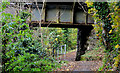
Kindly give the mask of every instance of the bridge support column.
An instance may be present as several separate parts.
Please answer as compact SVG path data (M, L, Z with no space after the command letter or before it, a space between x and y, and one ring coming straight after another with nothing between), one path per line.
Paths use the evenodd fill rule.
M87 49L88 44L87 43L87 37L90 35L91 31L93 28L92 26L88 26L90 27L86 27L78 28L77 39L77 50L76 57L75 61L80 61L81 57L81 55L85 54L85 52Z

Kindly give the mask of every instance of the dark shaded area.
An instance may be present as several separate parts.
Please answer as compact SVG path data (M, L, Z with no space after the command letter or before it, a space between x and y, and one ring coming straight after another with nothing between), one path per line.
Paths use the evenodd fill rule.
M78 24L66 23L67 24L63 23L57 23L59 24L55 23L50 24L48 23L43 23L42 22L41 27L53 27L57 28L55 27L64 28L74 28L87 29L88 27L92 27L92 25L90 25L94 23L91 23L90 23L86 25L85 23ZM39 25L39 23L31 23L28 25L32 28L33 27L38 27Z
M86 43L88 39L87 38L90 34L90 33L93 28L94 27L91 26L87 27L83 28L85 27L82 28L78 28L77 39L77 50L76 57L75 61L80 61L81 57L81 55L85 54L85 52L87 49L88 44Z

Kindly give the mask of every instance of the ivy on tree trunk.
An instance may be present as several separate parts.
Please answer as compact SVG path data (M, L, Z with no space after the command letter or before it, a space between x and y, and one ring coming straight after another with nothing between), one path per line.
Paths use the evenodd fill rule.
M112 19L111 18L110 14L109 16L110 12L109 6L107 2L95 2L94 5L96 10L98 10L97 15L98 13L99 17L102 21L103 23L104 21L104 26L103 27L104 31L103 36L105 38L104 42L105 40L104 44L105 42L104 46L105 44L106 50L110 50L111 52L112 48L110 45L110 42L112 42L110 38L110 35L113 35L108 33L110 32L109 31L113 28L110 26L114 23L109 22L112 21L108 19Z

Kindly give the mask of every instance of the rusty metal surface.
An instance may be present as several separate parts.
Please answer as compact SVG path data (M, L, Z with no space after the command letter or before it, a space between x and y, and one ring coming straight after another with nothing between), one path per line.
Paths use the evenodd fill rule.
M81 23L77 24L69 23L63 23L49 22L41 22L41 26L44 27L53 27L66 28L77 28L88 27L92 27L92 25L90 25L94 23L88 23L89 24ZM27 23L30 23L30 27L39 27L39 21L34 21L30 22Z

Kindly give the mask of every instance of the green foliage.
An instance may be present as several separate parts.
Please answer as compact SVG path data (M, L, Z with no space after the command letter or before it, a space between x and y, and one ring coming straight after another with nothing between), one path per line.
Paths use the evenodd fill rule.
M11 64L7 63L5 63L6 65L7 67L8 65L7 70L8 71L12 71L10 70L17 71L53 71L54 68L56 68L56 61L55 63L54 59L50 58L44 58L46 57L42 58L39 58L39 56L34 54L26 53L22 56L21 55L12 59L17 61L13 62L9 63Z
M33 31L29 29L29 25L26 23L26 19L31 15L27 12L25 12L24 10L20 12L17 16L15 15L13 16L12 14L8 13L6 13L2 12L2 18L1 23L2 21L2 26L0 31L2 36L1 39L2 37L2 66L3 71L52 71L60 65L52 58L48 56L44 49L44 47L41 47L41 43L40 41L33 38ZM5 9L7 5L6 2L1 3L3 4L2 10L3 9Z
M52 52L53 48L56 49L58 48L56 47L61 47L59 46L66 44L67 46L67 51L70 50L76 49L77 35L77 29L65 28L42 28L43 37L44 47L46 47L47 52L48 50Z
M119 35L120 29L120 22L119 24L120 17L119 19L120 13L120 2L86 2L89 7L90 7L92 8L88 10L90 14L91 13L95 13L94 14L93 16L97 23L96 25L93 25L95 30L97 34L96 34L99 39L99 42L100 40L102 44L103 43L106 49L107 56L106 54L105 58L103 62L104 62L103 68L102 66L100 69L101 70L109 70L107 71L119 70L120 65L119 67L120 61L119 63L120 59L119 61L120 41L120 33Z

